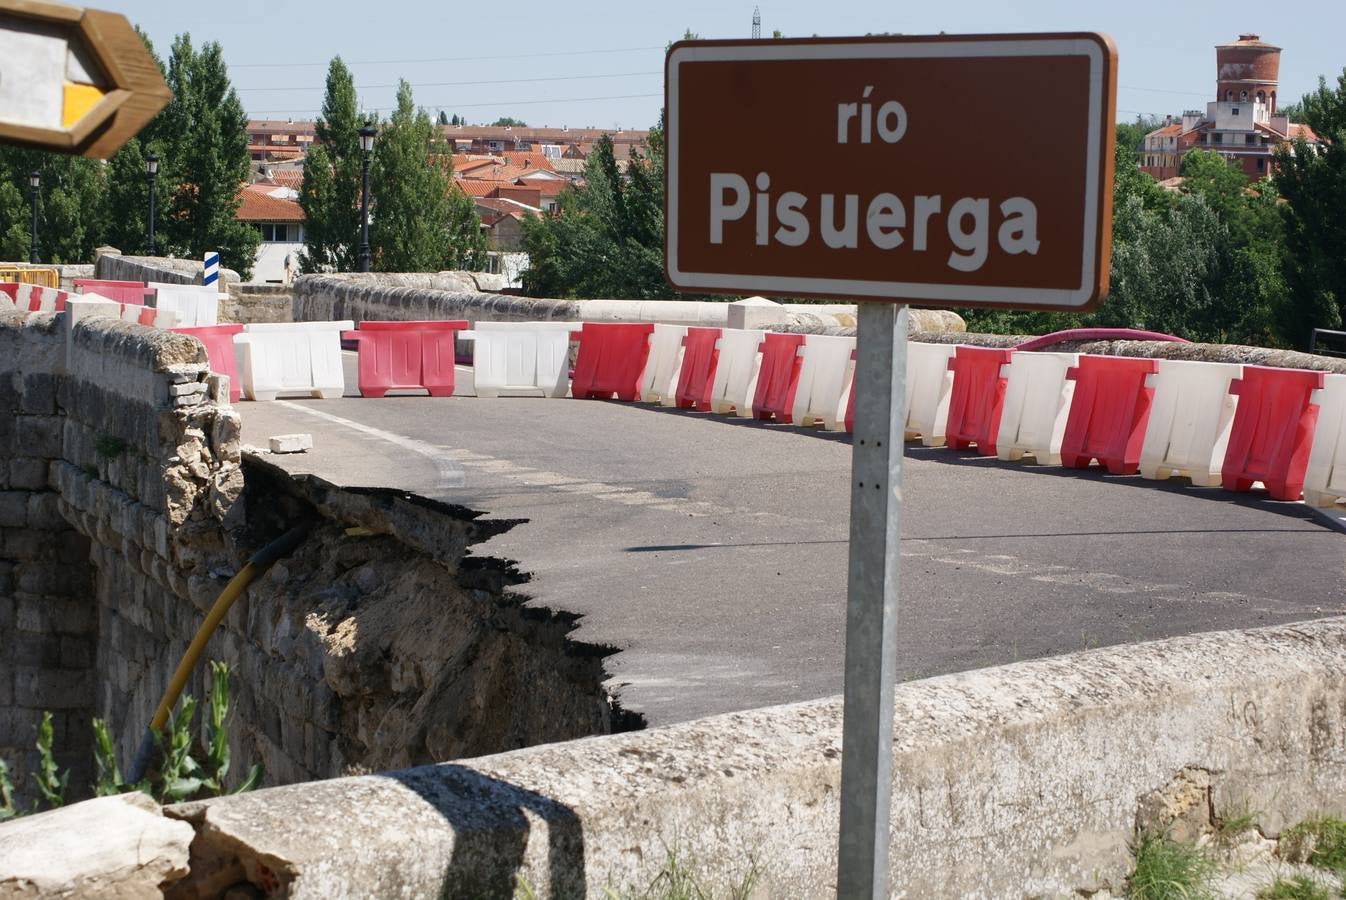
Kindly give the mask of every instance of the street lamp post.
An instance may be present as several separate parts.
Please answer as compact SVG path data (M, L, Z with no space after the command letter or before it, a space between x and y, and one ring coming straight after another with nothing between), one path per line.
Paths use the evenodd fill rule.
M150 152L145 159L145 168L148 184L148 211L147 234L147 255L152 257L156 255L155 234L155 184L159 161L156 153Z
M369 169L370 153L373 147L376 131L369 123L358 131L362 157L361 237L358 254L358 271L363 272L370 272L371 254L368 229L369 221Z
M40 183L40 173L34 169L29 176L29 183L31 190L31 215L30 248L29 260L30 264L37 264L39 260L37 240L38 218L38 202Z

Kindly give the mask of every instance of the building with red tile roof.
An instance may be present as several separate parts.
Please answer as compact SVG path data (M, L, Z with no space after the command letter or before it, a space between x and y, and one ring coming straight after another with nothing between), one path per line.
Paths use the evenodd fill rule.
M1168 120L1163 127L1146 134L1139 168L1162 182L1180 174L1182 156L1194 149L1213 151L1236 163L1250 181L1258 181L1274 172L1276 150L1299 137L1316 146L1322 142L1306 125L1292 123L1277 107L1278 72L1281 49L1261 40L1258 35L1245 33L1237 41L1217 46L1217 96L1204 111L1185 111L1180 121Z

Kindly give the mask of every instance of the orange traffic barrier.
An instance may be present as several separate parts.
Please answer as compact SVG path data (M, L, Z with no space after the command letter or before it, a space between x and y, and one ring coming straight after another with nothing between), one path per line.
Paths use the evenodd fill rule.
M1061 446L1061 465L1072 468L1086 468L1095 459L1114 475L1134 474L1137 470L1154 391L1147 383L1147 376L1157 371L1157 361L1150 359L1098 356L1081 356L1079 363L1066 373L1076 384Z
M1242 377L1231 382L1229 390L1239 398L1221 471L1223 488L1234 491L1248 491L1255 481L1261 481L1273 499L1294 501L1301 497L1319 409L1310 395L1324 386L1324 373L1304 370L1272 368L1248 365L1244 367Z
M711 391L718 361L717 343L722 333L720 328L689 327L682 339L682 360L675 392L677 408L707 410L711 409Z
M576 398L597 399L610 399L615 395L619 400L631 402L639 396L641 378L649 351L649 338L653 331L653 324L584 323L579 334L579 342L572 382L572 396Z
M948 369L954 373L945 435L947 446L962 450L975 445L980 456L996 456L996 443L1004 402L1007 379L1001 368L1011 360L1012 350L959 345L953 358L948 361Z
M169 329L173 332L191 336L200 340L206 349L210 371L229 377L229 395L231 403L238 401L241 393L236 364L233 336L243 331L243 324L224 324L210 326L178 327ZM148 310L151 315L151 321L147 323L142 320L142 324L152 324L153 310Z
M803 334L766 333L759 348L762 355L753 407L755 418L762 420L774 419L779 422L789 424L802 361L798 354L804 340Z

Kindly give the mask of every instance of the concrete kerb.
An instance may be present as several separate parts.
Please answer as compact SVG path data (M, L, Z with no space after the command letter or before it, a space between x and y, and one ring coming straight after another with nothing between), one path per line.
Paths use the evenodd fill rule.
M993 897L1120 890L1132 864L1130 849L1142 804L1194 771L1203 773L1202 817L1257 809L1259 827L1269 835L1314 813L1346 813L1346 617L1282 627L1201 635L1098 650L902 684L896 691L891 895ZM256 880L264 866L293 898L379 896L511 896L516 872L542 897L596 896L651 883L673 847L710 888L723 889L756 868L764 897L828 897L833 889L840 767L841 701L832 699L738 713L655 730L533 748L470 761L294 786L167 809L197 827L194 860L207 875L221 866Z

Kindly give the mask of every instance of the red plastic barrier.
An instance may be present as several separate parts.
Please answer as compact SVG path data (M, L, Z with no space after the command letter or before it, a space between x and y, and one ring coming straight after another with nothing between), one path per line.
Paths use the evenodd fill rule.
M155 293L154 289L148 288L141 282L89 279L74 279L73 283L77 293L96 293L108 299L125 304L144 305L146 296Z
M206 349L210 371L229 377L230 402L237 402L242 394L237 372L233 340L233 335L243 332L243 324L225 324L209 326L181 327L170 329L176 333L192 336L200 340ZM152 323L154 312L153 308L147 308ZM144 313L141 313L142 324L150 324L144 322Z
M53 311L60 312L65 310L67 296L66 292L39 286L30 286L28 311L33 312L41 311L42 300L45 291L52 290L55 294Z
M844 420L844 425L846 433L853 433L854 429L854 410L855 388L854 378L852 377ZM851 360L855 360L857 355L856 350L851 350Z
M138 324L153 328L157 311L154 307L141 306L138 315ZM122 303L124 313L126 306L135 306L138 304L130 304ZM210 326L201 326L205 328Z
M1133 329L1117 328L1081 328L1060 331L1030 339L1014 347L1013 350L1024 351L1038 350L1059 343L1067 341L1119 340L1136 340L1190 343L1188 340L1167 334Z
M954 372L946 431L946 440L949 447L963 451L975 443L979 456L994 456L1005 394L1007 378L1001 376L1001 367L1010 361L1013 351L960 345L947 367Z
M17 300L18 283L6 282L0 282L0 291L7 295L13 301Z
M689 327L682 341L683 357L675 393L677 408L710 410L710 396L718 362L718 352L716 344L722 334L720 328Z
M1061 448L1062 465L1069 468L1087 468L1095 458L1115 475L1133 474L1138 471L1140 453L1155 389L1146 386L1146 376L1157 371L1157 360L1103 356L1081 356L1078 366L1070 369L1066 376L1075 380L1076 385Z
M1318 404L1310 402L1311 392L1324 386L1323 372L1263 367L1249 365L1244 367L1242 377L1231 382L1229 391L1239 399L1222 468L1222 483L1225 490L1247 491L1254 481L1262 481L1272 499L1293 501L1300 499L1319 410Z
M357 331L342 332L342 339L355 341L358 351L358 382L361 396L373 398L383 397L387 391L424 388L434 397L450 397L455 391L455 332L469 328L466 320L441 320L437 321L361 321Z
M619 400L630 402L635 400L639 394L639 381L649 353L649 338L653 331L653 324L584 323L579 333L579 344L572 379L572 398L611 399L614 393Z
M786 425L792 422L791 412L797 388L802 359L797 355L805 336L796 334L767 333L759 347L762 357L753 405L754 417L761 420L773 419Z

